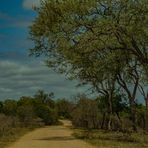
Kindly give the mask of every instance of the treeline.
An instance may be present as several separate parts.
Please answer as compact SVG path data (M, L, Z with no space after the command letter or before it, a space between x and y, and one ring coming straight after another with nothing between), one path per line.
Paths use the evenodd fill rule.
M41 124L49 125L56 124L58 123L58 119L59 117L61 118L63 117L70 118L69 110L71 109L71 103L63 99L61 99L54 101L53 98L54 93L45 93L44 91L40 90L32 97L28 96L29 97L25 96L22 97L18 100L6 100L2 102L0 102L0 113L8 117L15 118L17 118L18 122L21 123L22 126L26 126L35 125L40 123Z
M3 148L4 147L11 142L15 141L18 138L23 135L27 132L36 128L41 127L47 125L60 124L60 123L58 119L68 118L72 118L71 117L70 113L73 105L68 101L64 99L53 99L54 95L53 93L45 93L44 91L40 90L33 96L22 96L20 99L16 100L12 99L8 99L3 101L0 101L0 148L2 147Z
M99 129L108 130L109 128L113 131L130 132L132 131L132 121L130 113L130 107L128 102L126 98L118 94L113 97L114 101L113 102L113 112L112 116L110 116L108 106L108 98L103 96L101 96L95 99L90 99L88 98L84 95L80 95L78 100L72 113L72 121L74 126L89 129ZM147 131L148 129L148 123L147 125L148 120L147 115L146 108L144 105L136 103L136 108L135 112L136 118L136 126L140 132L142 130ZM112 126L110 127L107 126Z
M1 128L6 125L4 123L9 123L8 127L12 126L29 127L57 124L59 123L59 119L70 119L75 127L90 129L100 129L107 130L120 131L125 132L132 131L132 125L133 125L131 116L130 107L128 100L125 96L117 93L113 95L112 112L112 116L110 116L110 111L108 101L108 96L98 96L97 98L93 99L86 97L86 95L77 95L74 99L70 100L66 99L53 99L54 95L53 93L46 93L40 89L34 96L30 97L23 96L18 100L6 100L0 103L0 118ZM143 130L148 131L148 118L146 108L144 105L136 103L135 111L136 123L137 130ZM5 128L1 129L2 130Z

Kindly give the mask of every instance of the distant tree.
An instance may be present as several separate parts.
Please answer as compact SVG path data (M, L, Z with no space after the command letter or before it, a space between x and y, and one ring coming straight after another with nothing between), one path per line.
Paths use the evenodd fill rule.
M99 117L100 117L99 110L97 104L95 100L93 100L86 98L80 98L74 110L73 109L72 117L72 121L74 125L78 127L82 127L90 129L97 128L101 125L98 124L100 124Z
M59 99L58 101L57 99L56 105L58 113L59 116L65 118L71 118L71 114L74 107L74 105L72 104L73 103L65 99Z
M23 126L28 126L32 124L33 124L33 120L36 118L34 106L34 99L32 97L28 96L22 96L17 102L17 115L21 123L25 125Z
M58 115L57 116L57 111L54 109L52 109L45 105L41 104L40 105L38 104L35 109L36 115L41 118L46 125L49 125L57 123Z
M123 96L122 96L119 94L113 94L112 103L112 114L110 122L111 122L110 124L111 128L109 129L113 129L113 125L115 130L116 129L117 130L118 129L122 130L122 118L121 120L122 116L121 118L120 113L125 111L127 108L127 103ZM99 111L102 115L101 124L101 129L108 129L107 125L105 124L109 121L106 120L109 120L108 109L108 105L109 107L107 96L98 96L96 100ZM117 124L115 128L114 124L113 115L115 119L116 116L117 118L118 126Z
M17 108L17 101L13 100L5 100L3 104L3 110L4 114L11 116L16 116Z
M22 105L18 107L17 110L17 115L19 118L21 123L25 125L26 126L28 126L32 124L34 119L35 119L35 114L33 106L29 105Z
M43 104L45 104L52 108L56 107L55 106L55 104L53 100L52 100L54 97L54 93L52 92L48 94L49 93L46 93L42 90L38 90L38 91L34 96L34 97L36 100L36 102Z
M34 98L27 96L23 96L17 101L17 105L20 106L33 106L34 102Z

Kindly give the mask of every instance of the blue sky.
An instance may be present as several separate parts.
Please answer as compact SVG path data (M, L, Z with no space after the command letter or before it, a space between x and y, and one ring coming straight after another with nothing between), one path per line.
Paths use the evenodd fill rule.
M40 59L33 58L28 56L28 49L32 47L33 43L28 39L29 35L28 33L29 31L28 27L36 16L36 13L32 10L32 6L38 6L40 0L0 0L0 100L9 99L7 98L17 99L22 96L34 95L36 91L40 89L44 90L47 92L51 92L51 91L55 93L55 97L59 98L64 97L69 98L74 95L85 92L88 88L78 88L74 87L79 83L76 81L70 81L66 80L65 76L57 74L45 66L44 62ZM138 93L137 98L141 98Z
M56 98L64 97L68 98L79 93L85 92L86 88L76 88L77 81L69 81L65 79L65 76L58 75L45 66L44 62L40 59L36 59L32 57L28 57L28 49L33 46L32 42L28 38L28 27L36 16L36 13L32 9L32 5L39 5L39 0L0 0L0 100L9 99L7 98L17 99L22 96L33 95L37 90L42 89L47 92L54 91Z

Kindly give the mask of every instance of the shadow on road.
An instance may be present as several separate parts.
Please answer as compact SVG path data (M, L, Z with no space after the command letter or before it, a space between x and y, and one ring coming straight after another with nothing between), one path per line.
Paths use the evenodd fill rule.
M36 140L42 140L55 141L63 141L76 140L76 138L68 136L63 137L62 135L62 137L58 136L60 137L56 136L54 137L47 137L40 139L33 139Z

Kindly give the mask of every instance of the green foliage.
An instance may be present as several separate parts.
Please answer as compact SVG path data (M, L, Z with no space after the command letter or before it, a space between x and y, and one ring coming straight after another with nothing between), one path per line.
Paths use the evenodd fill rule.
M25 96L21 97L18 101L12 100L7 100L1 103L0 106L0 111L6 115L9 116L18 117L20 124L27 127L28 126L35 125L38 121L38 120L42 121L45 125L53 124L57 123L58 119L57 111L54 100L51 99L52 96L53 98L53 93L46 94L44 91L39 90L34 96L35 97L31 97Z
M54 109L50 109L49 107L42 104L41 104L35 107L35 109L36 115L41 118L46 125L48 125L53 124L57 122L57 115L55 110Z
M15 116L17 111L17 101L13 100L6 100L5 102L4 100L3 107L3 112L7 115L11 116Z
M113 98L113 95L116 90L124 90L124 94L128 96L131 113L131 119L133 123L133 129L136 130L135 123L135 100L136 94L142 79L147 80L148 58L148 40L147 35L148 31L147 26L147 15L148 5L146 0L138 0L134 1L130 0L99 0L101 1L94 0L82 1L84 2L67 0L63 1L59 1L45 0L37 10L37 16L30 28L30 38L34 41L35 45L30 51L31 54L37 56L44 54L46 58L47 65L60 73L66 73L69 78L80 80L80 84L90 84L94 90L102 95L107 96L108 110L110 119L113 112L113 108L116 108L116 111L121 109L117 106L122 104L119 103L119 97Z
M74 107L73 103L72 103L69 101L65 99L59 99L58 101L57 99L56 105L59 117L63 118L67 118L70 119L71 118L71 114Z
M54 98L54 93L52 92L48 94L46 94L43 90L39 90L34 96L35 100L35 104L43 104L49 106L50 108L54 108L55 106L55 102L51 99Z
M54 96L54 94L52 93L46 94L44 91L40 90L34 95L34 108L36 116L40 117L46 125L55 124L57 121L58 117L56 108L55 103L52 99Z
M60 71L65 67L70 65L74 68L79 69L79 68L90 64L89 61L94 60L92 64L98 67L98 60L102 55L104 58L108 58L109 51L121 51L122 55L128 55L129 58L131 54L132 55L136 56L141 63L148 63L147 60L147 9L148 9L146 0L139 0L135 1L127 0L128 1L121 0L117 1L111 0L100 0L102 1L91 0L85 1L81 3L78 1L69 1L69 0L58 2L60 1L55 1L47 0L42 3L41 7L37 9L38 16L36 18L30 29L30 35L31 39L35 42L35 47L31 50L31 54L39 55L42 54L49 56L48 60L48 64L51 68L52 66Z
M33 106L29 105L28 106L24 105L20 106L17 108L17 116L19 117L20 121L20 122L24 123L25 126L31 125L32 124L34 120L32 119L35 119L35 114L33 108Z
M31 107L34 103L34 98L25 96L22 96L17 102L17 106L27 106L31 105Z
M114 113L118 113L123 111L127 109L127 102L124 98L123 96L116 94L115 93L112 99L113 114ZM107 112L108 110L108 97L106 96L100 96L96 99L98 106L99 110L102 112Z

